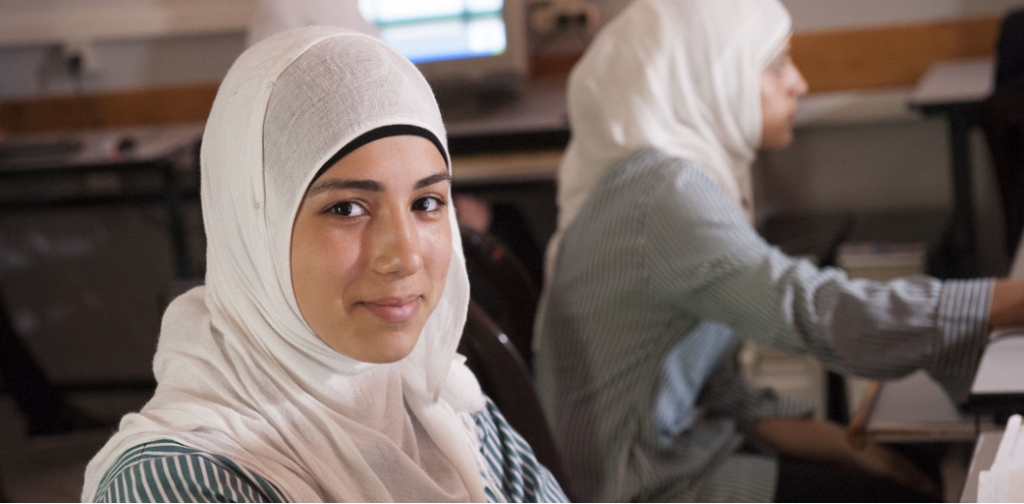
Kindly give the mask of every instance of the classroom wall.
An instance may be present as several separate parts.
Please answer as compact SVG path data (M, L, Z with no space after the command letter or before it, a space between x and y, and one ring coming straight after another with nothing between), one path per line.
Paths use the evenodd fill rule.
M233 61L244 49L244 34L240 32L217 34L180 35L142 40L124 40L97 42L92 45L97 67L95 71L85 73L80 83L73 80L65 68L59 45L38 46L0 47L0 100L8 100L68 95L78 93L93 93L216 82L222 79Z
M141 4L135 0L0 0L0 91L0 101L210 83L218 81L244 46L243 28L256 0L154 0ZM763 205L781 210L804 211L841 209L913 208L944 207L950 204L945 129L941 120L919 118L908 122L864 121L846 125L810 125L802 129L792 150L765 155L759 179ZM792 14L797 33L838 31L870 27L929 23L998 15L1014 8L1024 8L1023 0L782 0ZM1002 265L994 190L985 156L977 158L979 246L988 269L997 272ZM64 67L61 47L75 41L91 41L96 67L79 81L72 80ZM605 22L630 2L626 0L589 0L600 7ZM539 50L558 50L558 44L540 45ZM976 153L984 153L984 146L979 144ZM121 12L125 20L112 20Z
M1001 14L1012 8L1024 6L1022 0L810 0L781 0L793 16L794 28L797 32L806 31L837 30L861 27L906 24L951 20L961 18ZM609 18L630 3L629 0L589 0L601 7L603 17Z
M791 13L796 31L810 31L835 30L858 27L910 24L952 20L963 18L991 15L1000 15L1011 9L1024 6L1022 0L858 0L854 1L832 0L781 0Z
M82 83L84 93L218 81L245 43L242 31L256 0L152 0L142 3L135 0L0 0L0 85L0 100L69 94L76 89L61 64L61 46L78 41L91 42L95 50L96 71L86 76ZM935 22L1002 14L1010 9L1024 7L1023 0L782 0L792 14L796 32L835 31L854 28ZM600 7L602 21L606 21L628 4L628 0L589 0ZM542 50L559 51L560 44L541 44ZM160 64L148 62L157 58ZM543 0L524 0L533 3Z
M0 95L0 101L212 83L218 81L244 46L243 28L256 0L154 0L141 4L135 0L0 0ZM781 210L805 211L839 209L947 207L950 199L947 173L946 132L941 120L920 118L910 121L863 121L846 125L809 125L801 129L797 142L790 151L765 155L759 179L763 205ZM997 15L1014 8L1024 8L1023 0L782 0L792 14L797 33L840 31L868 27L928 23ZM979 247L990 270L997 271L1002 265L994 190L985 156L977 158ZM77 82L69 77L61 57L64 44L90 40L96 67ZM600 8L605 22L630 2L626 0L589 0ZM557 51L557 44L534 46ZM111 21L119 11L127 20ZM979 144L976 153L984 153L984 146ZM62 43L61 33L69 33Z
M765 214L840 211L878 211L887 212L945 210L952 205L952 176L946 121L940 118L919 118L913 120L870 122L797 128L794 144L786 150L762 153L754 168L759 210ZM979 274L986 276L1004 275L1008 267L1008 260L1005 254L1003 220L998 191L983 135L976 129L971 135L975 241Z
M43 216L7 215L0 217L0 270L25 338L57 379L146 376L158 326L162 288L166 288L171 266L163 238L159 211L104 210L69 215L58 212ZM219 81L244 46L244 17L254 0L32 0L0 0L0 101L208 83ZM944 121L896 114L852 121L800 126L795 143L789 150L764 154L755 169L759 206L766 211L787 212L948 208L950 201L949 162ZM930 22L999 14L1011 7L1024 7L1024 0L784 0L799 32ZM41 13L72 5L84 10L135 9L134 34L93 41L96 70L86 74L79 86L69 78L61 58L61 42L42 32L34 41L11 41L12 13L22 13L38 21ZM998 204L980 136L974 136L978 245L983 273L998 273L1003 265ZM117 251L81 271L70 271L83 246ZM590 0L600 6L606 20L628 3L622 0ZM217 24L189 18L206 7L224 14ZM48 282L38 280L40 270L67 274ZM192 216L192 230L201 235L198 216ZM99 341L100 357L80 358L91 349L95 355ZM124 359L125 347L139 358ZM33 312L28 306L44 307Z

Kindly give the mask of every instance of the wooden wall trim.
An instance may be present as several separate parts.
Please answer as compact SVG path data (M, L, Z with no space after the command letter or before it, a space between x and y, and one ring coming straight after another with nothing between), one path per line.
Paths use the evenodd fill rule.
M794 60L808 81L811 92L817 92L914 85L934 62L950 59L991 56L994 52L1001 17L986 17L939 23L887 27L836 32L798 33L793 35L792 52Z
M932 63L947 59L989 56L994 53L1000 18L996 16L935 23L837 31L796 33L793 38L793 57L808 81L811 91L816 92L914 85ZM217 90L216 82L171 88L148 89L106 93L79 97L48 97L0 104L0 125L12 133L20 133L180 122L205 121ZM567 74L580 54L553 54L535 57L532 63L533 78L541 78Z
M168 88L145 89L77 96L47 97L0 104L0 125L10 133L24 133L110 127L205 121L212 105L219 84L211 83Z

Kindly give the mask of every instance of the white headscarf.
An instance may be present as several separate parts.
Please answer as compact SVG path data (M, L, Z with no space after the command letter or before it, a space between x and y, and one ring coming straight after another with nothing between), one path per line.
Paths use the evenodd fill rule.
M289 251L293 222L305 191L317 170L353 138L387 125L409 125L429 131L445 146L445 130L430 88L411 62L372 37L336 28L314 27L283 33L259 43L240 56L221 85L208 121L202 144L202 203L208 243L206 285L175 299L165 314L153 370L159 383L155 396L140 413L125 416L118 432L88 466L82 498L91 499L108 468L126 449L148 441L167 439L227 457L278 486L292 501L406 501L485 500L476 441L456 413L480 410L484 404L478 383L455 352L467 313L469 286L452 206L448 207L452 230L452 256L443 295L409 357L392 364L373 364L354 361L331 349L316 336L300 314L292 288Z
M573 222L595 184L612 165L639 150L654 147L670 155L694 160L752 219L753 201L750 168L761 140L760 77L766 65L791 32L791 19L779 0L635 0L602 30L572 71L568 86L568 107L573 135L558 172L558 228L548 250L547 272L549 280L562 233Z

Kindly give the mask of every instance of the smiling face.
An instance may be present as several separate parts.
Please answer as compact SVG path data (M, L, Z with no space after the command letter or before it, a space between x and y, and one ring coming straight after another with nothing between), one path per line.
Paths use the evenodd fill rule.
M291 244L291 268L293 288L301 314L318 337L339 353L362 362L384 363L398 361L410 353L443 292L452 251L452 234L447 208L450 182L444 159L433 142L418 136L393 136L375 140L351 152L328 169L307 190L295 219Z
M797 105L797 98L807 93L808 89L807 83L793 62L790 52L790 43L788 39L781 50L769 63L763 71L761 79L762 132L761 148L785 148L792 143L794 118Z

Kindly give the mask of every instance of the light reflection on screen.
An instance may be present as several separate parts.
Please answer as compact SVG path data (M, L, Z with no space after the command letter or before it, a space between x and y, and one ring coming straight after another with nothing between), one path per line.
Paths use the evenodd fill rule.
M505 26L502 16L503 0L359 0L359 8L364 17L378 27L381 38L415 63L495 55L504 53L507 45Z

